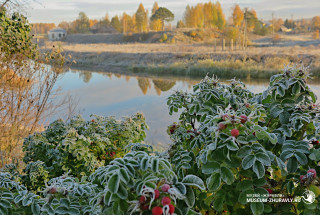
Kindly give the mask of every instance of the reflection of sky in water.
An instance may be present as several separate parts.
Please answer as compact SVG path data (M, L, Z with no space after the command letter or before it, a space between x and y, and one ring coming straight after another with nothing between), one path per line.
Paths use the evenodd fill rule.
M118 118L122 116L130 116L137 112L142 112L146 115L147 123L150 128L147 135L147 142L154 144L164 144L169 143L169 139L166 133L166 127L178 119L178 115L169 116L166 102L166 98L175 90L191 91L193 83L194 84L200 81L198 80L183 78L171 77L163 79L157 78L156 82L149 78L139 78L127 76L113 75L105 73L75 72L68 72L58 81L57 86L61 86L63 93L68 93L79 100L78 108L80 112L85 118L89 118L90 114L94 114L106 116L112 115ZM256 93L261 92L268 87L268 80L245 80L248 89ZM320 83L314 80L311 87L319 97L320 93ZM159 88L164 90L171 89L163 93Z

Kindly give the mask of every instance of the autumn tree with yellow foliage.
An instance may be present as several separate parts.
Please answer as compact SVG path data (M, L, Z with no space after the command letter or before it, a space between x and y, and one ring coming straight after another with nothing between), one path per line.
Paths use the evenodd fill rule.
M244 18L244 14L239 5L237 3L233 9L232 17L234 26L238 27L241 26L242 23Z
M132 33L136 31L135 16L131 17L131 16L124 12L122 18L121 17L121 22L123 27L122 28L123 33L130 32Z
M147 31L148 23L148 19L147 12L144 7L142 3L139 6L139 7L136 13L135 12L136 23L137 31L140 32L145 32Z
M222 29L224 28L226 23L225 16L222 9L221 4L218 2L215 4L211 2L207 2L209 3L202 4L198 4L195 6L191 6L187 5L184 15L184 22L186 26L186 27L197 28L208 28L219 27L217 28Z

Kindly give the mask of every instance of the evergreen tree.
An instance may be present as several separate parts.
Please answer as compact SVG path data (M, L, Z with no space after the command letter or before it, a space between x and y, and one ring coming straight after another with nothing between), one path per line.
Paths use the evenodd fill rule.
M100 21L101 26L109 26L110 25L110 21L108 13L106 13L106 14Z
M174 17L174 15L169 9L162 7L160 7L153 15L151 18L152 21L158 19L160 19L162 21L163 27L164 29L164 21L169 22L173 21Z
M117 30L119 32L123 31L122 30L121 24L118 16L116 16L112 18L111 22L111 26Z

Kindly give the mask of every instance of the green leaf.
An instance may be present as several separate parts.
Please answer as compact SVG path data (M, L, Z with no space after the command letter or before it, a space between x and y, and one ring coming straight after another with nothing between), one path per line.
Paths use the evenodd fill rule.
M186 191L186 187L183 183L177 182L179 183L174 184L174 186L182 195L186 195L187 189Z
M287 165L287 169L289 173L295 173L297 171L298 167L298 163L296 158L292 157L288 160Z
M0 206L1 206L8 209L11 208L11 204L8 200L4 199L0 199Z
M104 204L108 206L110 205L112 197L112 193L108 191L104 194Z
M252 152L251 147L247 145L248 146L241 147L237 153L237 156L242 158L248 155Z
M263 213L264 209L264 204L261 202L251 202L250 205L251 210L254 215L259 215Z
M282 112L279 117L281 125L282 124L288 124L289 123L290 115L288 112Z
M191 187L187 187L186 196L185 201L189 208L192 208L194 206L195 202L195 195L193 189Z
M202 179L197 176L193 175L188 175L184 177L182 181L185 185L194 186L198 187L199 189L204 190L205 188L204 184L202 180Z
M263 185L267 184L267 182L265 178L263 176L262 178L254 180L253 183L254 186L265 186Z
M236 189L239 190L243 191L248 190L253 188L253 181L251 180L244 180L240 182L237 184L237 185Z
M31 206L32 215L33 214L37 215L40 214L40 206L37 204L33 203Z
M236 144L234 140L231 140L226 143L227 148L231 151L237 151L239 148L237 144Z
M119 188L120 178L118 174L116 173L112 175L108 182L108 188L111 193L117 193L117 192Z
M69 209L70 208L68 208L64 206L60 206L55 209L55 213L62 214L67 214Z
M4 207L0 205L0 215L8 215L8 208L6 207Z
M271 164L271 162L269 156L263 152L261 152L256 154L255 155L257 160L261 162L262 164L266 166L270 166Z
M279 97L283 97L285 94L285 90L281 85L277 87L277 94L281 96Z
M130 180L129 176L127 172L124 168L121 168L119 171L120 180L121 180L125 183L126 183Z
M70 209L69 207L69 212L67 212L71 215L80 215L80 213L79 209L75 208L76 207L71 207Z
M221 176L222 180L228 184L229 185L233 183L234 179L233 173L232 172L229 168L223 167L221 169Z
M216 211L220 211L222 210L225 198L225 196L218 196L220 197L216 197L214 200L213 206Z
M283 111L283 109L276 106L270 110L270 114L272 118L277 118Z
M254 194L254 190L252 189L248 189L250 190L245 190L240 193L239 198L238 200L240 204L244 205L248 203L247 200L247 198L251 198L253 196L249 196L253 194Z
M293 193L294 185L293 181L289 181L286 185L288 193L291 195Z
M120 183L119 186L118 192L116 193L119 197L121 199L125 199L123 200L127 199L128 195L127 189L126 188L124 184L122 183Z
M271 206L270 206L266 204L264 206L264 213L271 213L272 211L272 210Z
M262 178L263 177L265 173L265 169L263 164L261 162L257 161L256 161L253 166L253 170L256 174L258 178Z
M141 169L145 171L149 166L149 157L145 156L147 157L144 157L141 161Z
M248 155L243 159L242 163L243 169L246 169L244 170L251 168L255 162L256 161L256 157L253 155Z
M153 158L152 161L152 171L157 172L158 172L159 168L159 159L157 158Z
M320 153L318 149L313 149L315 150L311 150L311 154L309 156L310 159L315 161L319 161L320 159Z
M276 159L277 163L281 170L285 170L286 166L286 164L282 161L283 160L278 157L276 157Z
M32 196L32 195L30 192L22 201L22 205L25 206L27 206L31 204L33 199Z
M298 161L301 165L306 165L308 163L308 159L306 155L303 153L296 151L295 154L295 156Z
M221 182L221 178L219 173L214 173L208 178L207 179L207 187L209 191L216 191L220 186Z
M202 169L202 173L207 174L211 174L215 172L219 172L220 170L220 164L217 162L211 161L213 162L208 162L205 164L203 164Z
M272 133L270 133L269 136L269 141L273 144L277 144L278 140L276 135Z

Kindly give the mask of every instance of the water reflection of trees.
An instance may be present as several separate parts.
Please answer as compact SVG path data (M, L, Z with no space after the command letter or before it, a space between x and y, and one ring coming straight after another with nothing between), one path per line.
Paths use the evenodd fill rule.
M89 83L92 77L92 72L86 71L82 71L79 73L79 77L86 83Z
M159 80L153 80L153 81L155 88L157 88L161 90L163 92L169 91L172 87L174 87L176 83L175 81L163 80L157 79Z
M138 84L144 95L146 95L149 88L151 88L151 84L149 79L147 78L143 78L137 77L138 83Z
M176 82L175 81L171 81L167 80L155 79L157 80L152 80L153 84L154 84L154 88L157 94L160 95L161 95L161 92L165 92L169 90L174 86L175 86ZM138 84L140 88L144 95L146 95L148 91L151 87L151 79L142 77L136 77L137 81L138 79Z

